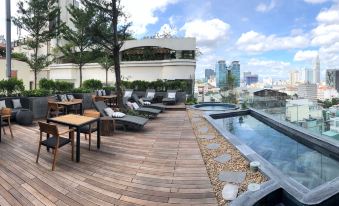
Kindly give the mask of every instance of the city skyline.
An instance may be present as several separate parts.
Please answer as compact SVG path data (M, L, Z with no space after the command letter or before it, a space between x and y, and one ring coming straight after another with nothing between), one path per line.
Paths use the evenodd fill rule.
M206 1L200 0L193 2L186 0L161 0L154 2L143 0L124 0L123 3L133 25L134 36L139 39L145 36L151 36L157 33L170 33L179 37L197 37L197 46L204 55L198 57L196 77L203 78L205 68L212 68L216 61L223 59L237 60L241 62L243 71L254 71L263 78L270 76L274 79L288 79L288 71L305 67L312 68L314 59L319 52L321 64L320 78L324 82L326 69L334 69L339 67L339 0L295 0L287 2L280 0L257 0L248 2L243 0L237 1L230 1L212 0ZM0 12L0 34L4 34L5 12ZM19 0L12 0L12 14L16 15L16 4ZM12 27L13 41L17 38L16 27ZM0 7L4 8L5 1L0 1ZM228 12L223 12L226 7ZM142 4L143 10L139 9Z

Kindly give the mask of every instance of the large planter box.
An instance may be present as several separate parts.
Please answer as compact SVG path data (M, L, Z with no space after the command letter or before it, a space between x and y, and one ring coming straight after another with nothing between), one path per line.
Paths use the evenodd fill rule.
M34 119L45 118L47 114L48 106L48 98L46 97L28 97L29 103L29 111L30 109L33 113L33 115Z
M92 99L92 95L95 95L91 93L75 93L73 94L75 98L80 99L84 100L83 101L83 107L84 111L86 109L91 109L93 108Z

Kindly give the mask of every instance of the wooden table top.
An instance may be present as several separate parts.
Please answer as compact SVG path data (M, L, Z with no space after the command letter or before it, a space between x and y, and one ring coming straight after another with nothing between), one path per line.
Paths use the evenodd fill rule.
M109 99L112 98L116 98L118 96L116 95L110 95L106 96L97 96L100 97Z
M47 119L52 122L60 123L75 126L81 126L95 121L99 119L97 118L89 117L85 116L70 114L66 115L56 117Z
M54 102L60 105L65 105L66 106L78 104L82 104L83 100L81 99L74 99L70 101L60 102L62 101L58 102Z

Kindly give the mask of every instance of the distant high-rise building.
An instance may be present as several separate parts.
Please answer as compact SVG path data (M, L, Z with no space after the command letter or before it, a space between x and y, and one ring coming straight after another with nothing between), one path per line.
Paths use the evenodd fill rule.
M289 74L289 82L291 85L295 85L299 80L299 71L292 70L294 71L290 71Z
M254 74L251 74L251 72L244 72L244 81L245 85L250 85L258 82L258 75Z
M231 65L230 64L230 69L231 73L235 78L235 87L240 87L240 65L239 61L233 61Z
M319 54L318 54L314 63L313 72L313 82L316 83L320 83L320 63Z
M225 88L227 86L227 82L228 74L226 62L223 60L221 60L217 62L215 70L216 76L216 86L219 88Z
M313 76L313 70L305 68L302 71L301 78L302 82L307 83L314 83L313 80L314 79Z
M326 84L329 86L335 88L339 93L339 69L328 69L330 70L326 70Z
M312 100L316 100L317 98L317 85L315 84L309 83L306 83L298 85L298 89L297 93L298 97Z
M215 76L215 71L212 69L205 69L205 80L207 81L213 76Z

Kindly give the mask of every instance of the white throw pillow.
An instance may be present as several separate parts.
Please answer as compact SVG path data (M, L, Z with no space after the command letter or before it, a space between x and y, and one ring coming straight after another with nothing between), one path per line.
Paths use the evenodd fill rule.
M1 100L3 101L0 101L0 109L6 108L5 100Z
M105 112L107 116L112 117L113 117L114 111L113 112L112 108L105 108L104 111Z
M147 97L148 98L149 98L153 99L155 95L155 92L148 92Z
M13 107L14 109L21 108L22 108L22 106L20 100L21 99L12 99Z
M59 97L60 101L64 102L67 101L68 101L66 94L61 94L63 95L59 95Z
M112 116L113 117L117 118L121 118L125 116L125 114L121 112L114 112Z
M146 105L151 105L151 102L144 101L143 104Z
M131 102L127 102L127 106L132 110L134 109L133 104Z
M72 101L74 98L75 100L74 95L70 94L71 95L67 95L67 99L70 101Z
M173 98L174 99L176 95L177 94L173 92L169 92L171 93L168 93L168 98Z
M133 103L132 104L134 109L139 109L140 108L138 104L135 102Z
M106 91L105 90L101 90L101 92L102 96L106 96Z
M125 91L124 97L131 97L132 93L132 91Z

